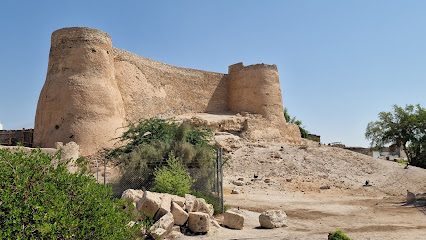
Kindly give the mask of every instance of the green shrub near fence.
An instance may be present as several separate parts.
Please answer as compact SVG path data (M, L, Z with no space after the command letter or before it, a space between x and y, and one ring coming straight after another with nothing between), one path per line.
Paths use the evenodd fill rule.
M185 194L189 194L193 181L188 172L188 171L184 165L180 163L178 158L176 158L172 153L167 161L167 165L161 167L156 169L154 173L155 178L154 183L153 191L164 193L167 193L180 196L184 196Z
M151 190L155 178L154 174L154 170L168 164L166 160L171 156L177 157L180 161L188 170L193 180L193 187L198 191L203 191L209 193L213 192L214 174L216 155L215 146L211 144L213 135L211 129L203 126L197 127L193 126L188 123L179 123L171 119L167 119L149 118L128 126L128 130L123 133L118 139L124 144L120 147L113 149L107 151L107 157L121 164L123 175L113 187L116 195L128 188L135 188Z

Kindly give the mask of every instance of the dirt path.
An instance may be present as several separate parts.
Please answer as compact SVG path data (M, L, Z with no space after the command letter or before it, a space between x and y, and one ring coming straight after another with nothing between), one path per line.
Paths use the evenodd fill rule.
M328 233L340 228L349 236L354 239L426 239L426 214L420 211L424 209L411 206L403 206L403 197L377 197L355 196L353 192L345 192L329 190L319 193L284 192L272 190L260 190L241 194L226 195L226 203L232 206L252 211L257 213L255 217L261 212L270 209L280 209L287 213L289 227L268 232L271 230L255 229L259 224L257 219L250 219L254 224L237 234L239 238L261 236L267 233L276 235L269 235L270 239L326 239ZM223 235L224 239L231 236Z
M225 196L227 204L232 207L241 209L245 217L244 230L235 230L222 227L221 229L214 228L207 235L184 237L182 239L302 239L310 240L326 239L329 232L335 231L337 227L342 230L352 239L399 239L426 239L426 212L421 208L417 208L411 205L404 206L403 197L380 197L354 196L354 192L342 192L338 190L326 190L320 193L285 192L268 189L247 192L240 194L229 194ZM269 209L280 209L287 213L288 227L275 229L260 229L258 219L260 213ZM221 223L222 216L215 216Z

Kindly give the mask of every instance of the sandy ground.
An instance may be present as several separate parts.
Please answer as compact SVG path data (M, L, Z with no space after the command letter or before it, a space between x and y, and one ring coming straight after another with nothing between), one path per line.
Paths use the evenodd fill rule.
M182 236L178 239L325 239L329 233L341 228L351 239L389 239L426 240L426 207L404 204L407 190L416 193L426 193L426 170L411 166L407 169L401 164L372 157L347 150L323 145L310 141L298 146L276 142L248 141L230 133L220 132L215 135L216 142L225 149L224 157L229 160L224 167L224 182L225 204L243 211L245 218L244 229L235 230L224 227L218 228L212 227L206 235L192 236ZM264 210L279 209L287 213L288 227L276 229L260 229L258 217ZM107 176L115 176L119 173L115 167L107 165ZM233 181L243 178L244 186L236 186ZM219 215L214 217L221 223L223 216ZM231 190L238 190L240 194L231 194ZM371 186L363 186L367 180ZM270 179L270 183L265 183L265 179ZM257 179L253 178L256 173Z
M301 146L294 146L277 143L247 142L233 135L220 135L217 139L227 151L225 155L229 160L224 170L224 182L225 204L243 211L245 218L244 230L236 230L225 228L213 228L208 234L199 236L185 236L180 239L327 239L328 233L340 229L353 239L426 239L426 208L418 206L404 204L407 189L417 194L426 192L426 170L410 166L407 170L402 164L374 158L339 148L330 147L311 142ZM268 209L280 209L287 213L288 227L276 229L259 229L258 215ZM239 178L243 178L244 185L239 187L232 183ZM221 223L223 216L217 214L216 219ZM230 194L233 189L240 191L240 194ZM367 179L372 186L363 186ZM263 182L268 178L270 183ZM256 180L254 174L259 175Z

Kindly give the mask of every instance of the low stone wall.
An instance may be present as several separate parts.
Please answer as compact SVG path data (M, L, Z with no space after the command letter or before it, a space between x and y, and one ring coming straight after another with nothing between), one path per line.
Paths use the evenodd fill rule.
M55 144L55 148L40 148L41 152L44 153L53 155L56 154L60 149L61 151L61 161L66 161L71 160L67 167L69 171L73 173L77 171L77 167L75 165L74 161L78 159L79 157L79 146L74 142L70 142L64 145L62 142L58 142L56 143ZM36 148L25 147L19 146L4 146L0 145L0 148L7 148L14 152L22 150L29 153Z

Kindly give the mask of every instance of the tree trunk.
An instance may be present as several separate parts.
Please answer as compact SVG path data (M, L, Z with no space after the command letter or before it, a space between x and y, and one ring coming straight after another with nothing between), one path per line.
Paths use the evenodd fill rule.
M407 157L408 162L411 163L411 159L412 159L411 155L406 146L406 143L403 144L403 149Z

